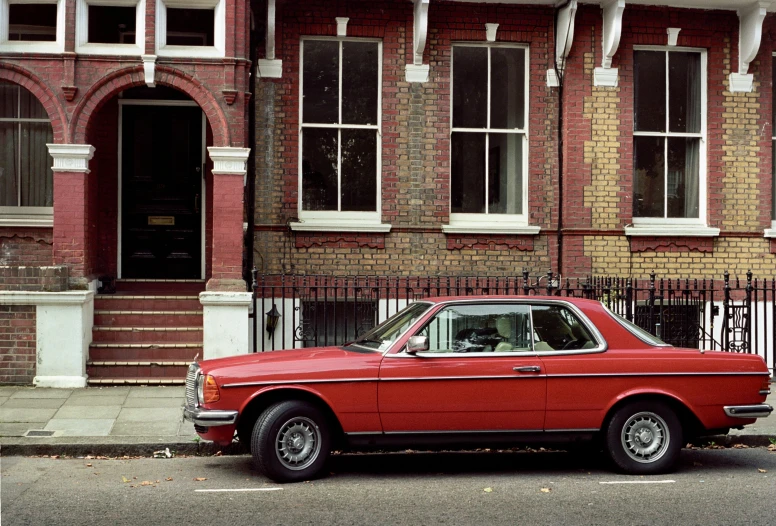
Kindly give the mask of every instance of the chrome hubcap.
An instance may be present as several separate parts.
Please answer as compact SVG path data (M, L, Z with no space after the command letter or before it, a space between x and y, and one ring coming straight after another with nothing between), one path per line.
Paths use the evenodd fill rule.
M670 440L670 434L666 422L657 414L650 412L641 412L630 417L623 426L621 440L624 450L631 459L641 463L649 463L654 462L661 458L665 453Z
M312 464L317 458L320 452L321 437L319 428L313 421L305 417L294 417L282 425L276 439L276 454L281 463L287 468L293 470L302 470Z

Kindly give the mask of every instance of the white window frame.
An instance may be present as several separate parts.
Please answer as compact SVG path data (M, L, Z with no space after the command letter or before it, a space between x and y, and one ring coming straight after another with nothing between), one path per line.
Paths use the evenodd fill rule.
M43 53L64 53L65 29L65 0L0 0L0 52ZM57 4L57 12L56 40L49 42L27 41L9 41L9 8L10 4Z
M700 131L696 133L670 132L668 120L670 116L668 111L670 94L669 89L669 61L666 60L666 132L633 131L633 137L660 137L666 139L665 144L667 149L668 138L699 138L699 196L699 212L697 218L656 218L632 217L632 226L625 226L625 234L631 236L658 236L683 235L705 237L719 236L719 229L707 227L707 116L708 112L707 95L707 83L708 73L707 50L700 48L669 46L634 46L632 51L654 51L666 53L666 59L670 53L675 52L699 53L700 57L700 68L701 118ZM665 161L664 172L665 181L664 192L664 200L667 200L668 188L667 174L669 165ZM635 172L632 176L635 183ZM663 209L667 210L667 203ZM636 110L634 106L634 118Z
M49 207L33 206L0 206L0 226L18 226L49 227L53 226L53 206ZM22 123L46 123L51 125L50 119L46 118L0 118L0 122L8 122L18 124L20 127ZM19 202L21 197L21 185L17 186L17 202ZM23 145L21 140L19 146L20 152ZM18 157L21 163L21 151ZM20 89L27 89L21 86Z
M381 127L382 123L382 83L383 47L382 40L367 38L303 36L300 41L299 62L299 135L298 168L298 216L300 221L290 225L293 230L375 232L386 232L390 230L391 224L381 224L382 203L381 199L382 141ZM374 130L376 134L376 210L371 212L337 211L304 211L302 194L303 182L303 132L304 128L319 128L340 130L345 129L359 129ZM339 50L340 55L339 66L339 86L342 87L342 42L355 42L376 43L378 47L378 64L377 123L373 125L342 124L342 93L340 88L338 103L339 107L338 124L305 123L303 113L303 92L304 42L313 40L322 41L332 41L340 43ZM338 141L338 210L341 202L341 141Z
M528 225L528 208L529 150L530 96L530 49L528 45L507 43L454 42L451 47L481 47L488 48L487 97L487 124L485 128L467 128L453 127L453 89L454 63L451 49L450 86L450 142L454 132L484 133L486 138L485 148L488 152L490 134L501 133L521 135L523 152L522 159L522 200L522 214L491 214L487 212L488 200L488 184L485 185L485 213L450 213L448 225L443 225L442 230L447 233L488 233L511 234L538 234L540 227ZM524 53L524 128L505 129L490 128L491 99L491 56L490 49L501 48L521 49ZM489 174L489 156L485 154L485 175ZM450 165L452 171L452 150Z
M156 54L161 57L177 57L214 58L225 57L225 6L226 0L156 0L156 32L155 36L156 48ZM167 44L167 7L171 8L214 9L214 46L183 46Z
M130 55L135 56L144 54L145 44L145 22L146 0L76 0L76 19L75 52L79 54L112 55ZM135 44L89 43L88 38L89 14L89 6L135 7L136 11L135 25Z

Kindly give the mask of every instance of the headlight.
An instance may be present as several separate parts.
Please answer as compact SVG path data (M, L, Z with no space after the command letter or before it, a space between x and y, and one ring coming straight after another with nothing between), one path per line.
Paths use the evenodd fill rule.
M196 381L197 405L199 406L202 405L204 398L204 386L205 376L200 372L197 374Z

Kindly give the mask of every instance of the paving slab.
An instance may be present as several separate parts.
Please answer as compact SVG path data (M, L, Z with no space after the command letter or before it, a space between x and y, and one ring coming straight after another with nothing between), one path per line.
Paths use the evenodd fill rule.
M1 396L5 393L0 393L0 406L2 406L8 399L9 401L9 396Z
M182 418L182 408L123 408L120 413L117 419L117 423L122 422L172 422L176 424L177 431L177 424L181 422Z
M131 388L127 386L108 386L104 387L88 387L83 389L79 389L73 392L74 396L125 396L129 393Z
M121 405L103 406L84 406L68 405L61 408L54 416L55 419L115 419L121 410Z
M185 387L172 387L148 386L146 387L141 386L137 387L132 387L127 398L178 398L183 400L185 396Z
M47 408L53 408L55 409L60 407L65 403L66 399L48 398L37 399L21 398L13 398L5 400L8 400L0 406L4 408L38 408L42 409Z
M184 403L184 398L128 398L123 405L124 408L166 408L183 407Z
M38 399L55 398L65 399L71 396L74 390L68 389L40 388L24 388L16 391L11 397L15 399L20 398Z
M43 429L49 431L60 431L62 436L82 436L84 437L105 436L109 435L114 424L114 419L110 418L104 419L80 419L57 418L49 421Z
M192 437L198 436L194 428L194 424L189 421L184 421L179 424L177 435L185 437Z
M177 432L179 423L175 421L161 422L122 422L116 421L110 434L112 436L166 436L173 437L177 436Z
M41 429L41 425L33 423L0 423L0 437L22 437L29 429Z
M43 408L39 409L23 408L4 408L0 407L0 423L21 423L25 422L36 423L44 423L51 419L58 409Z
M73 395L65 403L63 407L68 406L121 406L127 398L124 396L77 396Z

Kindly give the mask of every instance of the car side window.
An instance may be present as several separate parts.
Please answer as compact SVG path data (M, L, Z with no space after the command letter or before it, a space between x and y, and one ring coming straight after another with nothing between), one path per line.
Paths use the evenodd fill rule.
M437 353L519 352L531 350L531 330L530 307L526 305L494 304L473 304L469 305L455 305L444 308L417 334L428 337L429 347L428 352Z
M531 307L533 326L534 350L539 351L566 350L591 349L597 346L597 342L575 314L569 309L560 305L535 305Z

